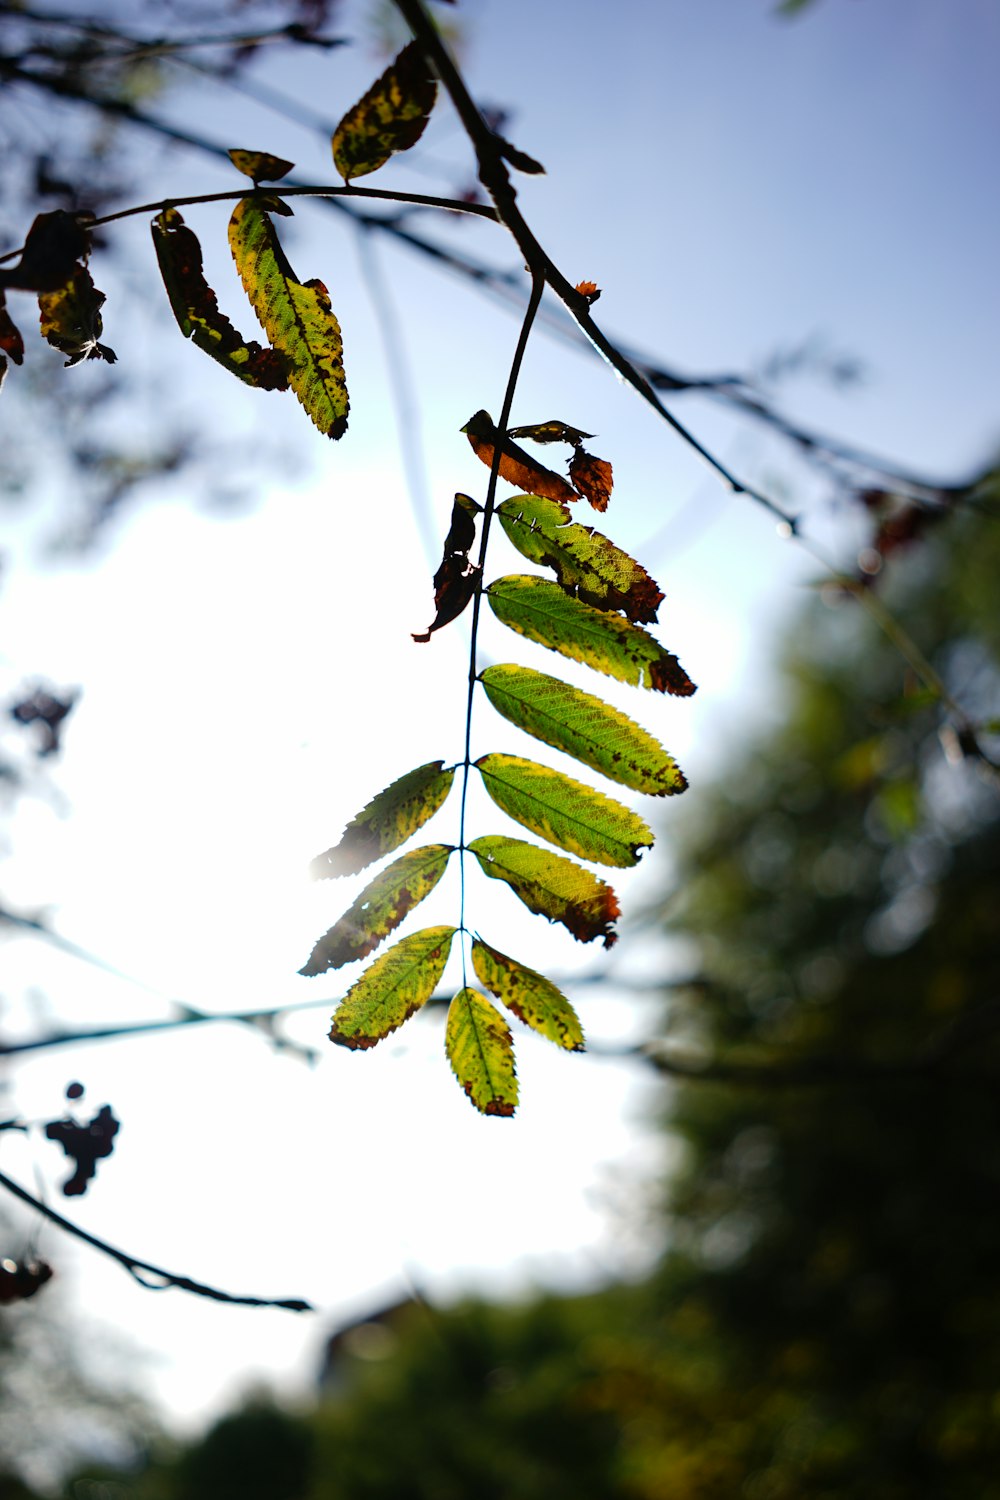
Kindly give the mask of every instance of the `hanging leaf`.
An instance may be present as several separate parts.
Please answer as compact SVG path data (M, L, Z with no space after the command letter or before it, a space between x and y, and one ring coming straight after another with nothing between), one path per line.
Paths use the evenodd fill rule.
M502 663L488 668L479 676L491 703L504 717L533 736L570 755L617 782L656 797L683 792L688 783L676 763L652 736L627 716L592 695L532 669Z
M541 444L564 442L578 447L583 440L594 436L594 434L584 432L558 420L550 420L545 422L507 429L510 438L528 439Z
M613 486L613 471L610 463L591 454L579 447L569 464L569 478L575 489L599 512L604 512L608 507Z
M613 925L621 911L612 888L589 871L571 861L522 840L499 836L483 836L468 845L487 877L504 881L531 911L563 925L578 941L588 942L600 937L607 949L618 940Z
M449 1007L445 1040L446 1051L453 1073L476 1109L487 1115L510 1117L514 1114L518 1099L512 1037L501 1015L483 995L471 988L463 988L454 997Z
M71 279L57 290L39 292L40 328L44 339L67 356L65 363L68 368L89 359L101 359L113 364L117 357L113 350L99 342L104 327L100 310L107 297L96 288L88 271L83 265L78 265Z
M252 179L255 185L264 182L274 182L283 178L293 169L294 163L269 153L232 148L228 150L228 154L235 167L241 172Z
M201 246L196 236L176 209L166 209L152 221L151 230L160 271L174 315L182 334L225 368L249 385L270 390L286 390L288 386L288 362L284 355L255 341L244 339L218 307L216 295L205 279Z
M472 945L472 962L478 978L521 1021L562 1048L572 1051L584 1051L583 1029L572 1005L555 985L541 974L519 963L477 938Z
M521 635L622 682L680 696L690 696L696 689L676 658L646 631L615 614L598 610L565 593L559 585L533 575L511 575L492 582L486 593L495 616Z
M0 268L0 288L7 287L37 292L53 292L66 285L80 269L78 265L90 252L90 216L62 210L37 214L27 235L20 260L16 266Z
M528 759L496 753L482 756L475 764L491 799L508 815L549 842L589 860L619 868L637 864L642 849L653 846L653 834L639 815L615 800L559 772Z
M3 291L0 287L0 351L7 356L17 365L22 365L24 354L23 337L11 318L5 304Z
M244 288L273 347L288 359L288 382L318 430L336 440L346 431L349 403L344 373L341 328L331 309L326 287L317 280L299 283L278 240L268 209L275 212L289 211L277 198L242 198L229 223L229 242Z
M377 959L351 988L333 1015L329 1039L353 1050L367 1049L399 1027L430 998L444 970L456 928L447 925L422 930L401 940Z
M449 530L444 545L442 562L434 576L436 616L426 632L413 633L412 638L417 643L427 643L432 633L450 623L462 613L474 595L481 579L481 569L470 561L468 553L476 538L475 518L482 508L469 496L457 492L454 502Z
M445 871L453 846L433 845L413 850L397 859L368 884L343 916L315 945L308 961L298 972L304 976L311 977L368 956L404 919L410 911L432 891Z
M449 531L446 538L443 551L445 556L452 552L468 554L475 542L476 536L476 518L484 508L470 496L458 491L454 498Z
M658 605L665 596L643 567L593 528L572 522L567 507L542 496L525 494L504 500L496 509L504 531L518 551L531 562L554 569L560 587L600 610L623 612L633 622L649 623L656 621Z
M475 453L488 468L492 466L496 443L500 440L501 450L499 475L508 482L540 496L546 496L556 501L574 502L578 498L572 486L557 474L540 464L508 437L500 434L486 411L480 409L461 430L467 435Z
M423 133L436 98L437 84L418 43L410 42L361 99L343 117L331 137L335 167L348 182L381 168L395 153L411 148Z
M353 874L400 846L436 812L450 793L456 768L444 769L444 761L436 760L407 772L374 797L347 826L339 842L312 861L309 871L315 880Z

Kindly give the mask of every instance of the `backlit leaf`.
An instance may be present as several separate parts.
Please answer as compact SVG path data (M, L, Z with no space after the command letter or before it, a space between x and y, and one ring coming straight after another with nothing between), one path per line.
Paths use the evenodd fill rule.
M508 720L535 737L572 756L619 783L651 795L670 795L684 791L688 783L674 760L650 734L624 714L594 696L535 670L510 664L499 664L489 667L479 676L491 703Z
M546 496L556 501L574 502L578 497L574 489L566 480L537 462L508 436L500 434L486 410L479 410L461 430L467 435L475 453L488 468L492 465L496 445L499 439L502 447L498 475L508 482L540 496Z
M449 926L439 926L421 930L401 940L372 963L348 992L333 1015L329 1036L332 1041L354 1050L370 1048L401 1025L430 998L444 970L456 928Z
M632 622L655 622L659 604L665 595L641 565L592 528L572 522L567 507L535 493L505 499L496 509L502 526L514 546L528 560L554 569L560 586L596 608L623 612Z
M0 350L6 355L17 365L22 364L24 355L24 347L22 335L12 319L5 305L3 289L0 287Z
M423 133L436 98L437 83L418 44L412 41L397 57L361 99L343 117L331 137L335 167L348 182L379 169L395 153L412 147Z
M690 696L696 689L676 658L645 630L614 614L596 609L567 594L558 584L533 575L512 575L493 581L486 593L495 616L512 629L546 647L623 682L679 696Z
M445 1046L451 1068L473 1105L483 1114L508 1117L513 1116L518 1099L512 1037L501 1015L487 999L474 989L464 988L457 993L450 1004L446 1026Z
M566 1050L584 1051L583 1029L572 1005L555 985L541 974L519 963L477 938L472 945L472 962L476 973L482 984L525 1024Z
M288 359L288 382L318 430L332 438L339 438L346 429L349 404L343 364L343 349L340 325L332 311L326 287L319 281L298 282L281 246L268 211L289 211L278 199L243 198L237 206L229 223L229 242L244 288L273 347Z
M298 973L310 977L366 957L402 922L409 912L432 891L445 871L453 846L433 845L414 849L393 862L367 885L344 915L315 945L308 961Z
M354 874L401 845L435 813L447 797L454 781L455 767L444 769L443 761L437 760L420 766L403 775L374 797L346 827L339 843L311 861L310 874L316 879Z
M612 888L589 871L571 861L522 840L499 836L483 836L468 845L487 877L504 881L531 911L563 925L578 941L588 942L600 937L606 947L611 947L618 938L612 927L621 910Z
M74 366L88 359L101 359L114 364L116 356L113 350L99 342L104 327L100 310L106 299L105 294L95 287L88 270L82 264L77 266L70 280L56 290L39 292L38 297L41 333L44 339L67 356L65 365Z
M528 759L501 754L486 754L475 762L489 796L505 812L528 829L569 852L605 865L627 867L637 864L642 849L653 845L653 834L640 816L619 802L559 772Z
M257 183L278 181L293 169L294 163L269 153L234 148L228 151L228 155L236 168Z
M580 448L575 453L569 464L569 478L576 490L585 497L595 510L602 512L607 509L613 486L612 464Z
M212 358L247 384L265 389L284 390L288 388L288 360L275 350L244 339L218 307L216 295L205 279L201 247L197 237L176 209L166 209L152 221L151 230L161 274L175 318L182 333Z
M87 215L64 210L56 210L37 215L29 230L19 262L14 267L0 267L0 288L8 287L37 292L53 292L66 285L80 269L79 264L89 255L91 234Z
M595 436L594 434L584 432L558 420L550 420L545 422L512 428L508 429L508 437L531 440L541 444L564 442L577 446L585 439Z

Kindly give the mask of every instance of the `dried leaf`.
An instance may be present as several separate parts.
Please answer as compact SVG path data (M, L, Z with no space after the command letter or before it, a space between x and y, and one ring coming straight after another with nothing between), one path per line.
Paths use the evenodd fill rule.
M543 444L559 442L565 442L577 447L586 439L595 435L584 432L558 420L554 420L508 429L508 436L512 438L528 439Z
M577 284L575 288L578 294L585 298L589 305L593 305L601 296L601 291L593 281L584 280Z
M578 492L599 512L605 511L609 503L613 485L612 467L610 463L594 456L581 448L574 454L569 466L570 480Z
M218 308L216 295L205 279L200 242L176 209L167 209L152 220L151 229L159 267L175 318L183 335L245 383L265 389L284 390L288 388L288 359L276 350L245 339Z
M24 347L22 335L14 323L5 305L3 291L0 287L0 350L6 355L17 365L22 365L24 354Z
M571 861L522 840L498 836L483 836L468 845L487 877L505 882L529 910L561 924L580 942L589 942L600 937L607 949L618 940L613 924L621 912L613 889L589 871Z
M497 618L521 635L622 682L678 696L690 696L697 689L676 658L644 629L608 612L596 609L567 594L558 584L534 575L511 575L494 581L486 591L490 606Z
M83 265L78 265L69 281L55 290L39 292L38 296L41 334L45 340L66 355L66 367L74 366L88 359L101 359L113 364L117 357L113 350L99 342L103 329L103 322L100 310L107 297L96 288L88 271Z
M472 963L478 978L521 1021L562 1048L572 1051L584 1051L583 1029L571 1004L557 987L541 974L519 963L477 938L472 944Z
M487 1115L510 1117L514 1114L518 1099L512 1037L501 1015L487 999L474 989L464 988L454 996L448 1011L445 1041L446 1051L453 1073L476 1109Z
M339 843L312 861L310 871L313 878L320 879L353 874L400 846L436 812L450 793L456 768L444 769L443 761L436 760L407 772L374 797L346 827Z
M27 235L20 260L15 267L0 268L0 288L7 287L37 292L53 292L65 286L78 271L78 262L86 258L90 249L90 228L86 217L62 209L37 215Z
M623 804L553 769L524 758L494 753L483 756L475 762L489 796L502 810L531 831L568 852L602 864L623 868L636 865L642 849L653 846L653 834L641 817Z
M455 494L449 531L444 544L444 555L454 552L460 552L467 555L474 544L476 536L476 515L482 512L482 507L470 496L460 493Z
M504 531L518 551L530 561L554 569L560 586L586 603L604 611L620 610L633 622L653 623L664 594L643 567L599 532L571 521L567 507L539 495L521 495L504 500L496 509Z
M232 148L228 150L228 154L235 167L242 173L252 179L255 184L278 181L293 169L294 163L269 153Z
M500 439L501 455L499 475L508 482L533 493L560 502L574 502L578 498L575 491L567 481L538 463L506 435L500 435L486 410L479 410L461 430L467 435L475 453L488 468L492 466L496 444Z
M505 718L538 739L570 755L614 781L653 796L673 795L684 791L688 783L676 763L651 735L627 716L592 695L539 672L509 663L489 667L479 676L490 702Z
M430 998L444 970L456 928L448 926L439 926L422 930L403 939L377 959L351 988L333 1015L329 1036L332 1041L354 1050L368 1049L399 1027Z
M436 614L434 620L425 632L412 634L412 639L419 643L427 643L432 633L450 623L463 612L474 595L481 576L481 570L470 562L464 554L454 553L446 556L434 577Z
M419 45L411 42L356 104L343 117L331 137L335 167L348 182L379 169L394 154L412 147L423 133L436 98L437 84Z
M241 199L229 223L229 242L244 288L273 347L287 358L289 384L317 428L332 439L340 438L346 429L349 404L343 364L343 349L340 325L332 311L326 287L317 280L299 283L284 253L268 211L288 211L279 200L265 197Z
M315 945L308 961L299 971L302 976L311 977L366 957L402 922L410 911L432 891L445 871L453 846L433 845L413 850L397 859L369 883L342 917Z

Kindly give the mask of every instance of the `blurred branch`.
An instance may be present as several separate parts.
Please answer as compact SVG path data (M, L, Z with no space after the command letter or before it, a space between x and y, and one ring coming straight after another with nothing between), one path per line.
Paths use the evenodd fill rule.
M244 1306L272 1307L297 1312L313 1311L313 1305L301 1299L275 1299L235 1295L196 1281L189 1277L169 1272L163 1268L139 1259L95 1236L68 1220L0 1171L0 1186L67 1233L96 1249L124 1267L140 1285L149 1290L165 1290L172 1287L219 1302ZM146 1275L155 1279L146 1281Z

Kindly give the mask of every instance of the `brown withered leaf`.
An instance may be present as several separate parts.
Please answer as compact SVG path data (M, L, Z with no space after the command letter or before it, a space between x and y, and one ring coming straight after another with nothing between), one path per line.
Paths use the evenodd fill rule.
M584 280L577 284L575 288L578 294L584 297L590 306L594 304L601 296L601 291L595 283L591 281Z
M483 509L472 497L460 493L456 493L451 516L450 528L444 544L444 557L453 552L468 553L475 541L476 531L475 517Z
M461 430L466 434L476 455L488 467L492 466L496 446L499 440L501 455L499 466L499 475L508 482L527 493L538 495L561 502L574 502L578 497L572 486L562 477L540 464L510 438L500 433L485 410L479 410Z
M24 346L22 336L10 316L5 305L3 291L0 287L0 350L5 354L17 365L22 364L24 355Z
M266 152L233 148L228 150L228 154L235 167L241 172L252 179L255 184L278 181L293 169L294 163Z
M609 462L596 457L582 448L578 448L570 462L569 469L570 478L577 491L587 500L596 511L603 512L608 508L613 485L612 466Z
M412 633L412 639L418 643L428 643L431 634L447 625L462 613L472 598L481 576L481 570L471 563L464 553L454 552L446 556L434 577L436 614L434 620L425 633Z
M38 292L53 292L65 286L76 273L78 261L86 257L90 249L90 232L86 216L61 209L37 215L27 235L19 263L11 268L0 268L0 286Z
M582 431L566 423L554 419L545 422L508 429L508 436L512 438L528 439L541 444L564 442L571 444L575 447L579 447L583 440L595 435Z

